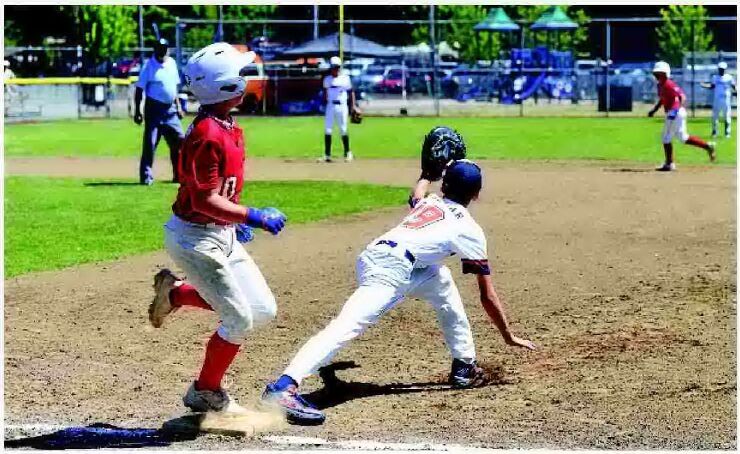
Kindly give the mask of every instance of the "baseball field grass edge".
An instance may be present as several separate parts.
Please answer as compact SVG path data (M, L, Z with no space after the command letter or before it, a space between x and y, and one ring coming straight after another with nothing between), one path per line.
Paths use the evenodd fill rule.
M112 260L127 256L161 249L163 240L162 224L169 218L177 186L172 184L160 184L148 187L120 180L31 177L5 177L5 279L34 271L59 269L96 261ZM268 182L250 182L245 189L243 203L254 206L278 206L288 217L290 226L358 213L389 206L403 205L408 194L408 188L326 181L272 181Z
M566 117L480 118L471 117L443 118L413 117L403 118L373 117L350 129L351 149L358 159L377 158L417 158L424 135L433 127L441 124L456 128L465 137L471 159L550 160L605 160L647 162L659 162L664 158L659 136L663 125L660 118L570 118ZM5 156L16 157L49 156L90 157L134 157L140 154L143 129L127 119L81 120L5 125ZM237 120L244 130L249 156L256 157L297 158L315 158L323 153L323 119L315 116L302 117L241 117ZM677 143L675 148L678 161L682 164L703 164L707 161L705 152ZM727 165L736 163L736 137L734 132L730 139L718 138L719 163ZM690 133L706 138L710 130L710 120L705 118L689 119L688 126ZM334 136L334 150L338 155L341 150L339 135ZM159 153L166 156L165 144L161 142ZM190 122L189 118L184 121L184 127Z

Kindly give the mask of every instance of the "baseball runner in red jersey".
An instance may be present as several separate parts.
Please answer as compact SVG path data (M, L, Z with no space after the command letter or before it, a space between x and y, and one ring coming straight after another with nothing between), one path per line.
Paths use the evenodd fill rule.
M461 259L463 273L475 275L481 297L481 303L507 344L528 349L536 349L531 341L515 336L509 325L502 305L493 286L487 255L487 244L484 232L467 210L469 203L477 197L483 183L480 168L469 160L459 160L451 163L446 170L442 186L443 197L431 195L416 203L411 212L394 228L371 241L358 258L356 267L358 287L345 303L340 312L326 327L304 344L279 378L267 385L262 398L283 408L289 422L297 424L322 424L325 415L298 393L298 387L303 379L315 373L320 366L328 364L340 349L371 326L408 296L421 298L429 302L436 312L447 345L453 358L449 379L451 386L467 389L481 382L483 371L477 364L472 333L461 298L450 271L441 261L455 254Z
M663 106L666 116L662 136L665 158L664 164L655 170L662 171L671 171L675 170L672 141L673 137L678 137L683 143L704 149L712 162L716 159L714 142L708 143L698 137L689 135L686 124L687 113L683 105L686 98L683 91L670 77L670 65L662 60L654 65L653 74L657 81L658 100L654 107L647 113L650 118Z
M178 278L168 269L161 270L154 278L155 296L149 308L150 323L156 328L161 327L166 317L178 308L189 306L216 312L220 318L220 325L208 342L201 372L183 398L184 405L195 411L240 411L239 406L232 401L221 385L224 374L237 354L247 332L273 319L276 313L275 299L258 267L240 243L252 240L251 227L264 229L276 235L283 229L287 218L275 209L248 208L239 204L243 184L245 149L243 133L229 113L241 103L247 86L241 70L254 60L254 53L242 53L227 43L215 43L195 53L183 69L189 89L201 103L201 109L187 132L179 158L180 187L172 209L173 215L165 226L165 247L171 258L187 274L187 281Z

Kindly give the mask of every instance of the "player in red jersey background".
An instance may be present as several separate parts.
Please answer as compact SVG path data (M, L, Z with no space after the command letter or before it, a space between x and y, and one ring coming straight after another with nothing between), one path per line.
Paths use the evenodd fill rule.
M670 171L675 170L672 141L673 137L677 137L684 143L706 150L711 161L715 161L715 146L713 142L708 143L697 137L688 134L686 123L687 113L683 105L686 98L683 91L670 77L670 66L665 61L659 61L654 65L653 74L657 81L657 87L659 99L655 106L649 111L648 116L652 117L662 106L666 113L666 117L662 135L665 158L664 164L655 170L662 171Z

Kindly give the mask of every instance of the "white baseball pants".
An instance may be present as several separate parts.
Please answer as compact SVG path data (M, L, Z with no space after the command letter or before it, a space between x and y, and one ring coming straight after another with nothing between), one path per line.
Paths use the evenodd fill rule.
M725 134L730 136L731 128L731 103L729 99L722 98L724 99L715 99L713 103L712 120L712 131L713 135L717 133L718 123L720 117L723 117L725 125Z
M306 342L283 373L299 383L305 378L317 372L320 367L329 363L339 350L379 320L381 316L401 302L404 297L409 296L427 300L434 308L447 345L453 357L469 363L475 359L475 349L471 330L459 292L452 278L449 268L437 265L414 270L406 258L366 249L358 258L356 269L359 286L346 302L338 316L331 321L328 326Z
M203 226L186 222L173 215L165 225L165 246L168 253L177 265L186 273L187 279L220 317L221 322L217 332L224 340L236 344L242 343L248 331L275 318L277 308L275 299L258 267L238 241L233 226Z
M675 136L682 142L686 142L688 140L689 136L686 123L687 113L685 108L681 107L678 111L677 115L675 119L665 119L664 127L662 133L662 144L670 144Z
M325 118L325 134L331 135L332 133L334 123L337 123L338 126L342 135L347 135L348 127L348 119L349 109L347 103L335 104L329 102L326 107Z

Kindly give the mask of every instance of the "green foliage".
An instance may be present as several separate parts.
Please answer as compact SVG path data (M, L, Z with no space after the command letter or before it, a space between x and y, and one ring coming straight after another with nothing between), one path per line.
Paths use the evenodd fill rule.
M435 17L439 20L451 20L453 23L436 24L437 42L445 41L459 52L460 60L472 63L480 59L490 59L492 55L497 56L500 49L500 39L498 35L485 33L479 36L473 29L474 25L485 18L488 10L482 6L440 5L436 7ZM429 26L420 24L412 33L412 37L415 42L429 42Z
M171 205L178 187L171 184L157 184L151 187L119 181L84 180L64 178L30 177L10 177L5 179L5 278L33 271L62 268L95 261L116 259L124 256L162 249L162 226L171 214ZM289 182L248 182L244 192L244 204L252 206L277 206L289 217L288 229L299 224L391 206L402 206L408 193L407 188L325 181L293 181ZM258 232L255 241L279 241L280 238Z
M476 33L473 29L476 23L484 19L488 12L488 8L481 6L441 5L437 7L436 18L455 21L449 24L438 24L438 41L445 40L460 52L461 60L471 62L482 59L498 58L500 51L509 48L512 44L519 47L519 41L509 43L508 33ZM571 19L579 25L578 29L572 31L550 32L550 41L556 49L582 51L587 50L588 30L586 25L590 18L582 8L563 5L561 7ZM547 5L529 5L525 6L504 6L505 11L515 20L523 20L528 23L525 27L537 20L548 7ZM547 32L535 32L525 30L525 46L531 47L548 42ZM429 28L425 25L417 27L411 35L415 42L429 42Z
M580 28L570 31L550 32L550 41L555 49L560 50L567 50L584 51L588 49L587 43L588 37L588 29L586 25L590 18L583 9L576 7L565 5L561 5L560 7L572 21L578 24ZM528 5L526 6L516 6L504 7L512 19L517 20L522 20L527 22L527 28L539 18L549 7L548 5ZM525 31L525 47L531 47L548 43L547 31L534 32L528 29Z
M95 61L117 57L123 54L125 48L136 46L137 24L135 18L137 10L136 6L110 5L84 5L73 7L76 11L76 16L88 57Z
M13 20L7 18L7 14L4 19L4 45L8 47L16 46L21 41L22 37L20 30Z
M273 5L224 5L223 14L224 19L238 19L249 20L269 18L275 13L277 6ZM260 24L223 24L224 41L234 44L241 44L246 43L248 39L262 34L264 27ZM190 25L185 31L183 41L185 47L200 48L212 43L216 32L216 25L198 24L200 25ZM218 19L218 7L214 5L192 5L192 15L199 18L214 20Z
M663 21L662 26L656 30L660 48L660 57L674 66L681 66L684 52L692 50L692 37L694 51L711 51L715 50L712 33L707 30L707 10L702 6L686 6L672 5L660 10Z

